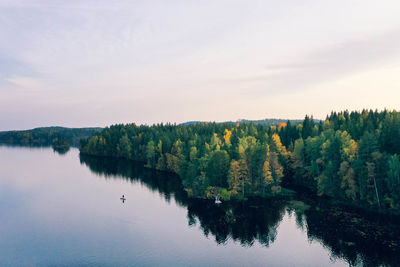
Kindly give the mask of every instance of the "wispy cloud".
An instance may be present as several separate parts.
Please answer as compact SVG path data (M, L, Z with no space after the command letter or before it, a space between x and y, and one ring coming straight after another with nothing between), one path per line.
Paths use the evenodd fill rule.
M400 59L400 30L395 30L388 33L377 35L355 40L346 40L342 42L334 44L317 51L314 51L300 59L296 58L289 62L280 63L267 65L263 74L244 76L221 81L219 82L257 83L261 86L253 89L246 89L247 94L257 97L264 94L270 95L288 93L295 91L306 90L322 82L328 82L343 77L383 66L386 64L391 64L395 61Z

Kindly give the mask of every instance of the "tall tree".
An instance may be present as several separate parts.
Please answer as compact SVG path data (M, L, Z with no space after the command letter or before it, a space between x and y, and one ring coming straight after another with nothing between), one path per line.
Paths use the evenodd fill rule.
M231 163L228 176L228 182L230 190L235 194L242 194L242 197L246 196L245 195L246 188L249 184L250 186L249 176L249 172L246 161L243 159L236 161L234 159Z

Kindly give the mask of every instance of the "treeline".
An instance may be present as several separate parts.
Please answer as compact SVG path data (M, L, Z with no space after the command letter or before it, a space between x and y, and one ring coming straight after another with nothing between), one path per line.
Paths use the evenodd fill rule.
M79 144L81 139L85 139L89 138L93 134L102 130L102 128L75 128L53 127L44 127L42 128L37 128L29 130L19 131L6 131L0 132L0 144L16 145L29 146L51 146L54 142L58 143L62 139L64 143L68 140L68 145L75 146L77 147Z
M188 125L169 125L137 126L133 124L112 126L82 142L80 148L83 154L118 157L145 162L148 167L177 173L181 177L184 187L190 196L207 197L218 195L224 199L271 195L285 192L281 185L283 180L292 185L305 187L316 193L353 203L386 209L400 209L400 163L398 154L400 153L400 112L386 110L382 111L363 110L362 112L332 112L324 121L316 122L313 118L307 116L300 124L293 124L289 121L278 126L267 126L245 123L234 125L230 123L223 124L207 123Z
M252 123L256 125L271 126L277 126L282 123L287 123L288 120L278 119L273 119L253 120L249 120L241 119L236 121L232 121L220 122L222 123L235 125L238 123ZM180 124L181 125L185 125L202 124L206 122L196 121L190 121ZM295 125L302 122L302 120L289 120L291 123ZM314 122L319 122L319 120L315 120L314 118Z

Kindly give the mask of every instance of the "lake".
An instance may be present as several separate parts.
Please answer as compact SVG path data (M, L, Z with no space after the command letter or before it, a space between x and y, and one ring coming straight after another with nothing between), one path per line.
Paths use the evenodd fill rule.
M121 160L83 156L74 148L63 154L55 153L51 148L32 148L0 146L0 266L219 266L339 266L360 265L371 266L382 265L395 266L400 264L398 224L396 220L353 213L340 206L327 204L320 200L284 198L266 199L250 199L245 202L229 202L218 205L209 200L188 199L178 178L171 174L150 170L137 163ZM124 204L120 199L123 194L126 198Z

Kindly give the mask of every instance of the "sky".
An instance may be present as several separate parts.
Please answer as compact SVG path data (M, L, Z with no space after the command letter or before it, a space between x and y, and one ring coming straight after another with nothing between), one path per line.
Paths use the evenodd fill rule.
M400 1L352 0L318 1L220 0L216 1L200 0L139 1L105 0L25 0L0 0L0 130L23 129L55 125L71 127L105 126L117 123L151 124L160 122L215 121L274 118L301 119L307 114L323 120L331 111L371 109L399 109L400 85Z

